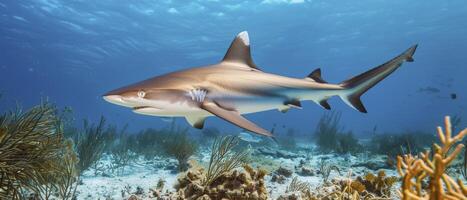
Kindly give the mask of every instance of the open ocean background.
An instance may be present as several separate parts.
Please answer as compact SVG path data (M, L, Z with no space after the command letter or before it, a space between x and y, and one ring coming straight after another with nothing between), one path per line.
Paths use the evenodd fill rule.
M421 130L434 132L434 125L440 124L444 115L455 115L466 118L467 98L467 0L438 0L416 1L363 0L359 1L313 0L219 1L215 0L183 1L161 0L117 1L105 0L93 1L25 0L21 1L5 0L0 3L0 110L12 110L18 104L26 108L46 99L62 107L67 106L71 107L79 125L84 118L96 121L102 114L113 124L129 124L130 130L140 130L144 128L166 126L167 123L155 117L134 114L130 110L105 102L100 96L110 90L157 75L191 67L215 63L221 59L235 35L244 30L249 31L253 58L257 65L265 71L291 77L303 77L319 66L322 70L324 79L335 84L385 62L414 44L419 44L413 63L408 63L387 79L365 94L362 99L369 113L363 114L353 110L336 97L329 102L334 110L342 112L342 124L358 135L365 136L376 126L379 132L394 132L404 130ZM254 122L269 130L275 123L282 127L293 128L307 135L312 133L321 115L327 111L308 101L302 110L292 110L285 114L275 111L246 115ZM240 129L217 118L208 118L206 126L215 126L232 133ZM189 126L183 118L177 122ZM457 94L457 99L451 99L451 94Z

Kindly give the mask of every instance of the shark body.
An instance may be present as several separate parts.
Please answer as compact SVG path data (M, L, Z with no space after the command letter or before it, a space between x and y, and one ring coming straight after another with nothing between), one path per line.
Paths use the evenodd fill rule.
M275 109L285 112L291 108L301 108L300 101L311 100L326 109L331 109L327 101L330 97L338 96L355 109L361 112L367 112L359 98L362 94L396 70L405 61L411 62L417 45L411 47L398 56L383 64L359 75L338 84L328 83L321 78L321 72L318 68L303 79L287 77L263 72L254 63L250 54L250 44L247 32L242 32L235 37L222 61L216 64L183 70L155 77L127 86L114 90L104 95L105 100L112 103L130 108L136 113L147 115L166 117L185 117L192 126L199 129L203 128L205 119L210 116L216 116L245 129L255 133L267 136L273 136L270 132L260 127L241 115Z

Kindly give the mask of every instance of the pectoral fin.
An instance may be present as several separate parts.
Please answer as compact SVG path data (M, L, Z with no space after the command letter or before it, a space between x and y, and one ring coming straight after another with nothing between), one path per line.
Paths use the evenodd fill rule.
M255 133L266 136L271 137L273 136L270 132L258 126L240 115L238 112L225 109L216 104L215 102L206 101L202 103L201 108L227 121L240 127Z

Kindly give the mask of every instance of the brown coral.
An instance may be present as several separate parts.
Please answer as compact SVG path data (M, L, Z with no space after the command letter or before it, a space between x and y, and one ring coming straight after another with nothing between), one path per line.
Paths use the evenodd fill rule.
M375 195L381 197L390 197L391 195L391 189L394 184L398 181L398 178L394 176L387 177L385 171L381 169L375 177L375 175L371 173L367 173L363 178L357 178L357 181L361 183L364 187L366 191L367 192Z
M464 145L459 143L467 134L467 128L461 131L460 133L453 137L452 134L452 129L449 117L445 117L445 131L440 126L437 129L441 144L434 144L433 151L431 157L429 150L419 156L421 157L415 157L411 155L398 156L397 168L399 173L403 178L400 194L403 200L422 199L467 199L467 187L463 184L461 180L454 181L454 179L444 172L445 170L454 159L461 151ZM422 182L427 179L430 181L427 189L422 188ZM451 150L455 144L456 146L452 152Z
M41 104L26 112L22 112L10 113L0 116L0 199L24 199L29 193L33 193L35 198L48 199L53 195L57 194L61 199L69 199L73 198L74 188L76 185L77 177L76 165L78 161L74 151L72 142L63 138L63 127L59 118L55 107L49 104Z
M243 199L260 200L267 199L267 192L265 184L264 177L266 174L264 170L256 170L247 165L244 165L244 170L233 170L228 173L223 174L210 184L206 186L203 186L202 181L205 175L204 170L201 168L194 170L189 170L184 176L179 178L176 187L177 192L171 197L174 199L203 199L207 200L214 199Z

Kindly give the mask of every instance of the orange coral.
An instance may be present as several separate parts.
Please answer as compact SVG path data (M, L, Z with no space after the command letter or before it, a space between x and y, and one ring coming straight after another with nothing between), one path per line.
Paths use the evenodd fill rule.
M450 199L454 200L461 199L467 199L467 187L463 184L461 180L456 181L445 172L448 166L461 151L464 146L463 144L458 144L467 134L467 128L461 131L460 133L453 137L452 134L452 129L449 117L445 117L445 131L440 127L437 128L438 134L442 145L434 144L433 156L430 156L430 151L420 154L420 158L410 155L398 156L397 165L398 173L403 177L400 195L405 200L442 199ZM422 187L422 181L429 178L429 184L426 190ZM450 148L456 145L455 149L450 152Z

